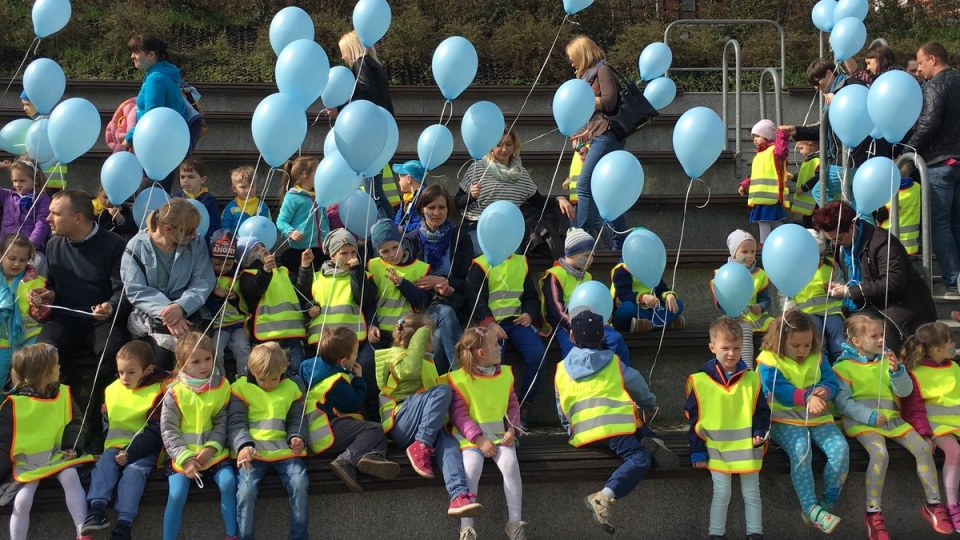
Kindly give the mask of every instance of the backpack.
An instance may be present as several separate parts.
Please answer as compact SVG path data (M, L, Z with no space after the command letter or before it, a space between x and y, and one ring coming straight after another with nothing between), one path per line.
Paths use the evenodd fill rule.
M208 130L208 126L203 115L203 111L199 103L201 96L197 90L192 86L185 82L181 81L180 86L183 97L185 101L196 113L194 116L199 116L199 121L201 125L199 137L203 137Z
M104 139L109 148L114 152L121 151L121 145L128 130L136 124L136 97L131 97L119 105L114 114L111 120L106 126L104 132Z

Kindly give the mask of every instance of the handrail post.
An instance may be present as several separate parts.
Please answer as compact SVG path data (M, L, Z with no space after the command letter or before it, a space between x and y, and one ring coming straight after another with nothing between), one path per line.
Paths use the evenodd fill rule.
M741 136L740 131L741 121L742 95L741 88L742 62L740 43L735 39L729 39L725 45L723 53L722 100L723 119L725 130L729 130L727 109L728 89L728 72L729 68L728 53L732 44L734 59L735 85L734 98L735 102L734 109L734 139L735 163L739 174L739 165L738 161L741 154ZM728 149L726 137L724 150Z
M775 68L767 68L760 73L759 88L760 111L761 119L767 119L766 110L766 99L765 80L767 75L770 75L773 83L774 93L774 101L776 120L777 125L783 125L782 120L782 107L781 88Z
M914 152L902 154L896 161L898 166L907 162L912 162L918 171L921 194L921 259L924 272L924 278L928 286L932 288L933 253L932 248L932 223L930 205L931 189L928 179L928 168L924 159ZM891 220L894 219L892 210L899 207L898 191L894 196L894 200L891 204ZM898 221L893 222L899 226Z

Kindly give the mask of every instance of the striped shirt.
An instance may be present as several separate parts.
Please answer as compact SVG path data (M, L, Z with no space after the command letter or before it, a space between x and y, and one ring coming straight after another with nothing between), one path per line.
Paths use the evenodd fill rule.
M519 206L525 202L537 192L537 186L521 163L519 157L514 157L512 164L520 168L520 177L514 182L504 181L497 177L492 166L488 169L485 165L483 160L476 160L468 168L460 184L460 188L469 195L471 186L480 183L480 193L476 198L470 197L464 213L465 220L472 221L477 221L485 208L494 202L502 200L507 200Z

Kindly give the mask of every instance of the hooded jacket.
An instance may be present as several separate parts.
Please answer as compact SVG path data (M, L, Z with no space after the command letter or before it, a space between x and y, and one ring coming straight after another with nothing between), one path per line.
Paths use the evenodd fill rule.
M196 237L188 244L176 248L168 282L165 287L159 288L157 284L158 277L156 253L149 232L144 231L139 233L129 241L122 257L121 266L121 277L126 286L126 296L133 306L153 317L157 317L160 311L171 303L179 304L187 317L197 312L204 304L213 289L216 280L205 241L200 237Z
M0 226L0 235L19 233L27 237L37 250L43 252L50 235L50 227L46 220L49 213L50 197L45 193L31 193L23 196L10 189L0 188L0 202L2 202L2 226Z
M310 403L306 405L310 411L315 405L332 419L336 413L344 414L363 413L366 408L366 401L367 383L363 377L352 377L350 372L341 366L329 364L318 356L306 359L300 365L300 377L305 385L309 383L311 389L329 377L341 374L346 375L350 382L342 380L336 382L327 394L325 402L321 403Z
M136 100L136 117L138 121L149 111L158 107L166 107L172 109L183 116L185 121L193 116L187 111L186 103L180 88L181 76L179 68L167 61L161 60L148 68ZM136 126L132 125L126 132L125 139L128 143L132 143Z

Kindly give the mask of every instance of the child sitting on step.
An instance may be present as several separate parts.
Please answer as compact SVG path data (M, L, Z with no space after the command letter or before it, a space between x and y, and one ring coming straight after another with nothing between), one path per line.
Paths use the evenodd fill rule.
M833 258L825 256L826 246L825 241L821 233L813 229L807 229L817 242L819 253L819 265L814 275L805 287L798 292L793 298L788 301L787 308L794 307L810 316L816 327L816 333L821 336L823 341L821 351L832 365L836 362L842 353L844 341L844 320L842 299L833 298L827 293L834 274L840 275L834 268L835 262Z
M667 330L679 330L684 327L683 304L675 291L669 290L667 284L661 279L654 289L650 287L631 274L622 259L611 271L611 291L614 297L615 309L613 316L613 327L622 332L644 333L656 328L662 328L666 325Z
M371 332L370 339L376 348L382 349L390 346L395 324L402 314L409 311L420 312L428 307L433 298L432 291L419 289L414 283L428 274L430 267L427 263L415 258L401 244L403 238L396 224L392 220L380 219L371 227L369 239L374 251L380 256L368 260L367 269L376 287L377 295L376 317L378 321L377 341Z

